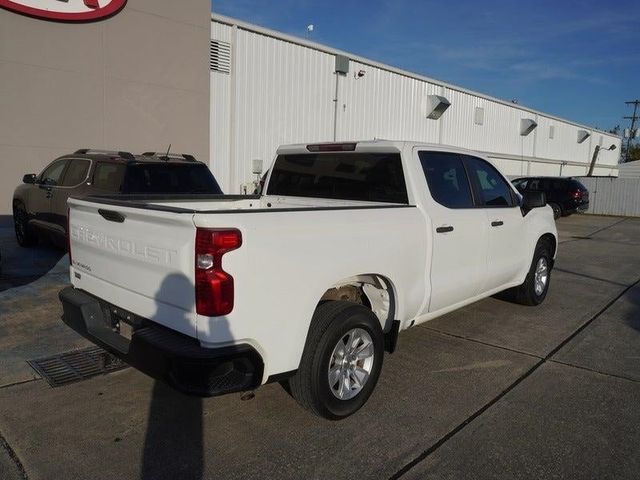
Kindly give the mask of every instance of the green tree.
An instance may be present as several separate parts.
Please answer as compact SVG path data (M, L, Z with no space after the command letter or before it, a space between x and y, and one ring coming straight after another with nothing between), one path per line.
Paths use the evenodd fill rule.
M628 154L623 158L625 158L625 162L640 160L640 145L638 144L633 145L632 143L629 148Z

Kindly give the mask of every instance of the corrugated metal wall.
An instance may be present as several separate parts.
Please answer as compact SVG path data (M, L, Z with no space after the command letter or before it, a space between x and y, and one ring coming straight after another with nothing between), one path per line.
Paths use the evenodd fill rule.
M640 178L640 160L635 161L622 164L619 167L619 176L622 178Z
M640 178L618 178L596 177L584 177L578 179L589 189L589 208L586 213L606 215L631 216L640 216Z
M240 191L241 185L256 179L251 172L252 159L263 158L266 170L278 145L287 143L331 141L369 139L377 138L407 140L447 144L487 153L508 175L580 175L586 173L593 150L598 143L616 145L617 151L601 150L595 174L601 175L615 174L620 143L619 137L608 135L511 104L405 72L342 52L220 16L213 16L211 39L232 43L231 73L211 71L211 167L226 192L233 193ZM427 97L434 94L446 97L452 104L439 120L427 119ZM351 59L347 76L334 74L336 54L345 54ZM527 136L520 135L520 119L533 119L539 126ZM587 130L591 135L582 143L577 142L578 130ZM482 109L482 122L478 125L476 108ZM555 130L550 139L550 126ZM355 75L363 70L364 76Z

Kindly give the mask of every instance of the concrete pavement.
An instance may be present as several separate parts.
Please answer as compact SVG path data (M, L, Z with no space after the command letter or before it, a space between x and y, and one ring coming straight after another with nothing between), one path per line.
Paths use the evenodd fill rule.
M492 297L401 334L397 353L386 357L378 388L364 409L342 422L326 422L301 410L278 384L261 387L252 401L241 401L239 394L204 400L186 397L130 369L54 389L34 376L23 363L43 352L59 353L85 344L61 324L56 293L67 279L56 270L0 292L0 386L0 432L7 445L0 444L0 478L188 478L610 478L636 478L640 468L639 435L640 367L640 287L630 287L640 279L640 220L577 215L559 220L560 252L548 299L541 307L521 307Z

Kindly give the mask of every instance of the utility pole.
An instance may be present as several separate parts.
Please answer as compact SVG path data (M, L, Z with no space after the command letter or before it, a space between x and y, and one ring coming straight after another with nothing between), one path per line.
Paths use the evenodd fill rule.
M630 153L629 152L631 143L631 139L635 136L636 132L636 122L640 117L637 115L638 107L640 104L640 100L636 99L637 100L629 101L625 102L625 104L634 106L633 112L633 116L626 116L622 118L626 119L630 119L631 121L630 133L627 139L626 154L627 159Z

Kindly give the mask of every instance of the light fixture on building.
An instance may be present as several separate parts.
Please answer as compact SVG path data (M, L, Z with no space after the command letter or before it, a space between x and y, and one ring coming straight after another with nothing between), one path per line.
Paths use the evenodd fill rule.
M590 137L591 133L585 130L578 130L577 135L577 143L583 143L586 139Z
M538 125L536 121L532 119L528 118L523 118L520 122L520 135L522 136L526 136L530 134Z
M448 109L451 104L448 99L442 96L436 95L428 95L427 100L426 117L430 119L439 119L446 110Z
M349 72L349 65L350 61L349 57L342 55L335 55L335 73L345 75Z

